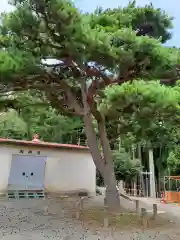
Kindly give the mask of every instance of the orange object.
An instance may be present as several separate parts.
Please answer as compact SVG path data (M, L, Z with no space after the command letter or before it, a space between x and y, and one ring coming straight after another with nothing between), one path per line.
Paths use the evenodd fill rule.
M180 205L180 192L178 192L178 205Z
M180 192L172 191L166 191L165 193L165 197L161 199L163 200L163 199L168 203L180 203Z
M166 203L178 203L180 206L180 186L178 187L179 184L177 184L180 180L180 176L164 176L164 189L165 191L162 193L161 200L162 198L161 202L165 202L166 200ZM176 182L176 186L177 190L174 191L170 190L171 186L171 184L169 184L168 191L166 191L166 187L166 183L170 183L171 180L175 180Z

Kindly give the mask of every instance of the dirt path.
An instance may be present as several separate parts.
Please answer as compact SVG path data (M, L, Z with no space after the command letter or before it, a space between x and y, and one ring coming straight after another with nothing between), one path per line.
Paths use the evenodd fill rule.
M50 212L48 215L45 211L45 209L49 203L49 200L18 200L16 201L0 202L0 239L7 240L28 240L32 239L41 240L49 239L76 240L84 239L91 240L105 239L110 240L146 240L150 239L165 240L171 239L176 240L180 240L180 229L173 227L173 225L171 229L157 229L146 231L144 234L141 230L123 229L115 230L100 228L94 228L79 221L69 215L69 205L73 209L73 204L64 200L56 202L51 200L50 206ZM102 204L102 198L97 198L90 204Z

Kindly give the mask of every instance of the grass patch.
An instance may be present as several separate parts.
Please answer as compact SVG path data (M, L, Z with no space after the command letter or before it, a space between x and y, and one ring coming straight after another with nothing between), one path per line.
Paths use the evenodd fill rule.
M134 213L124 213L124 214L121 212L117 213L107 213L107 214L109 221L109 227L115 229L125 229L123 230L132 229L142 229L142 221L141 216ZM91 208L86 208L80 211L80 215L79 220L85 224L91 225L93 227L103 227L104 221L104 209L102 208L93 207ZM148 218L148 227L149 229L160 228L172 228L173 224L168 221L168 219L157 216L156 220L152 220L152 215L148 215L147 220Z
M120 214L122 213L117 214L113 213L107 213L107 214L109 221L109 227L118 228L129 228L129 226L136 228L136 227L140 226L140 217L136 215ZM103 208L99 208L94 207L90 208L81 210L80 215L80 221L85 222L89 224L97 226L102 227L104 223L104 210Z

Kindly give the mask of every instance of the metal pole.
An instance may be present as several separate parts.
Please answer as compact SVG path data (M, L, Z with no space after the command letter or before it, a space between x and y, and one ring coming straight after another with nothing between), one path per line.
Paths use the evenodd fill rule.
M144 180L143 174L140 174L140 187L142 190L144 196L145 191ZM141 146L142 145L138 144L138 157L140 161L141 169L142 167L142 159Z
M170 180L170 169L168 167L168 173L169 177L168 180L168 184L169 190L168 188L169 192L171 187Z
M161 197L161 175L159 175L159 179L158 180L159 184L158 191L158 197Z
M148 180L148 176L146 176L146 187L147 185L146 191L146 195L148 198L149 194L149 185L148 187L149 183Z
M149 188L150 186L150 197L152 197L156 198L156 193L155 178L155 171L154 162L153 149L149 149L149 170L151 173L149 177L150 183Z
M148 181L148 177L147 173L148 175L147 170L145 174L146 180L146 197L148 197L149 193L149 189L148 185L149 185Z

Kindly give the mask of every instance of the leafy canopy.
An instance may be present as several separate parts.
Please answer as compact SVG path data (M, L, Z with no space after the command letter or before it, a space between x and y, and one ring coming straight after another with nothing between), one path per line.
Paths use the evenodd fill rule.
M96 120L99 120L99 116L104 114L112 121L120 122L120 129L128 127L128 131L140 137L145 137L152 141L160 137L171 124L165 120L173 115L178 116L179 96L176 91L165 88L155 83L146 83L139 79L147 80L162 79L175 79L179 77L178 66L180 59L180 53L178 49L164 47L162 43L170 38L170 30L172 26L171 17L159 9L155 9L151 4L144 7L137 7L134 0L126 7L106 10L98 9L92 14L82 14L70 0L15 0L11 1L15 8L12 12L3 14L1 18L0 33L0 43L1 47L0 54L0 92L15 91L34 89L43 92L43 100L62 113L83 116L85 104L87 100L89 110ZM59 61L50 65L46 60L51 58ZM106 86L116 84L120 85L111 87L102 92ZM81 97L85 91L85 102ZM126 83L134 80L138 80L132 84ZM105 93L105 99L102 104L101 100ZM100 108L95 105L100 102ZM154 137L154 131L159 135ZM85 81L85 87L81 82Z
M109 26L105 29L110 31L114 30L114 32L124 27L128 28L132 28L135 32L136 31L138 36L148 35L149 36L157 39L161 39L162 42L165 42L170 39L171 35L169 31L172 27L172 18L170 17L164 12L160 9L154 9L152 4L145 5L143 8L136 6L136 1L131 1L128 6L123 8L109 9L104 10L101 8L96 9L95 14L91 14L91 26L96 27L97 25L102 26Z
M165 145L170 144L174 135L174 131L180 124L180 94L179 87L174 88L170 88L165 86L160 85L158 81L154 81L146 82L142 80L137 80L132 83L124 83L123 85L119 86L116 85L106 88L104 92L104 98L105 99L101 100L100 107L101 111L106 115L107 119L111 125L111 129L113 137L117 138L119 135L123 136L131 133L135 137L136 143L146 139L146 143L153 144L157 146L165 144ZM116 124L112 123L116 122Z
M98 8L93 14L85 14L80 12L70 0L15 0L11 2L14 6L13 12L2 14L0 28L0 75L0 93L12 91L30 90L34 89L43 94L38 97L50 105L53 114L54 109L66 115L70 114L82 117L85 123L85 117L91 120L86 122L86 132L89 142L90 149L95 163L103 176L105 165L103 160L108 160L109 166L112 164L110 150L106 134L104 116L112 126L121 125L120 130L128 126L128 131L124 131L150 140L159 139L175 121L179 122L179 96L177 92L161 86L156 83L148 83L148 80L160 80L164 83L176 81L179 77L180 53L178 49L167 48L161 44L170 38L170 29L172 25L171 18L165 13L159 9L155 9L152 5L137 8L134 1L124 8L109 9L103 10ZM102 154L96 148L96 139L93 134L91 122L94 117L98 126L98 134L100 138ZM54 122L60 121L59 116L52 119L48 112L46 121L53 125ZM49 63L48 59L58 60L53 64ZM120 85L105 89L106 85ZM48 128L48 138L52 129ZM132 85L126 82L136 81ZM40 119L35 123L41 123ZM38 119L36 114L32 115ZM112 124L113 120L117 124ZM166 121L168 117L170 121Z
M151 4L144 7L137 7L134 0L125 8L107 9L97 9L94 13L88 14L81 13L70 0L15 0L10 2L16 7L12 12L3 14L1 18L0 35L0 42L1 46L0 57L1 64L0 69L1 76L0 87L1 92L34 89L44 91L45 100L60 112L81 115L84 106L82 102L80 80L82 76L86 83L86 95L91 113L97 118L96 100L95 96L100 95L100 100L105 93L105 114L112 122L112 115L117 126L119 119L121 133L126 132L132 132L137 136L146 137L152 141L154 137L154 131L159 135L154 138L160 138L170 124L165 120L173 115L178 115L178 94L172 90L161 86L156 83L147 84L138 79L150 80L159 79L174 79L178 77L177 65L180 60L180 53L178 49L165 47L160 44L170 38L171 18L164 12L159 9L155 9ZM57 64L47 64L45 60L51 58L58 60ZM120 86L115 86L106 89L104 94L101 90L117 82ZM137 79L133 84L125 83ZM102 114L102 106L102 102L99 109Z
M47 69L42 68L42 59L52 58L62 60L66 67L72 67L72 60L80 66L95 62L96 68L91 71L91 74L87 72L87 77L91 77L91 81L98 77L102 78L102 74L107 69L114 73L118 81L123 82L136 77L150 78L154 76L158 78L162 77L171 78L176 76L176 66L179 55L178 50L172 54L171 50L162 46L160 42L153 38L161 39L163 42L169 39L170 35L169 30L172 27L171 18L159 9L154 9L152 5L148 5L144 7L136 7L134 1L124 8L100 10L90 14L84 14L79 11L70 0L17 0L12 2L16 9L10 13L3 14L1 18L0 39L2 48L0 54L0 58L2 63L0 67L1 79L6 85L10 80L17 87L18 84L24 87L29 87L33 85L40 88L40 84L37 85L37 78L33 74L40 74L44 79L43 85L53 83L48 81L47 76ZM58 77L77 80L77 71L61 68L61 70L53 68L54 80ZM36 81L30 82L30 77L33 77ZM52 68L48 68L48 72L52 72Z

